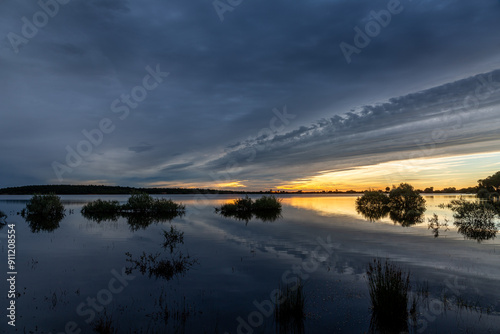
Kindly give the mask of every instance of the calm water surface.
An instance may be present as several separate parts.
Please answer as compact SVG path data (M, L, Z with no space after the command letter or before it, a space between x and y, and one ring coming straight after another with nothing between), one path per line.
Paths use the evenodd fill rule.
M236 197L219 195L206 197L179 195L163 196L187 205L186 215L167 222L159 222L137 228L129 224L126 217L113 221L92 222L81 216L80 209L86 203L99 198L125 202L129 196L61 196L68 213L55 231L33 233L23 218L17 214L25 205L30 196L0 196L0 209L9 215L7 222L16 224L17 246L17 316L15 329L7 325L5 314L0 325L1 332L38 333L71 333L72 326L90 334L94 323L106 314L120 333L275 333L274 317L268 309L271 292L284 282L293 281L300 276L304 285L307 315L303 333L362 333L369 332L371 313L365 272L368 264L375 258L387 259L410 271L414 290L428 286L428 297L420 303L415 327L409 327L412 333L500 333L500 260L500 240L496 238L480 242L464 238L453 225L451 211L437 207L442 203L448 203L459 196L427 196L426 222L409 227L403 227L386 218L373 223L355 212L355 196L283 196L283 217L271 223L256 219L245 221L223 217L213 212L215 207ZM188 255L195 264L170 279L143 274L137 269L125 275L129 258L139 259L142 254L168 260ZM171 251L163 248L163 230L170 230L170 225L184 233L184 240ZM442 229L437 239L428 228L427 219L434 213L450 220L448 230ZM6 230L6 226L0 232L3 269L7 263ZM4 280L1 291L7 292L8 288ZM4 299L4 311L8 301Z

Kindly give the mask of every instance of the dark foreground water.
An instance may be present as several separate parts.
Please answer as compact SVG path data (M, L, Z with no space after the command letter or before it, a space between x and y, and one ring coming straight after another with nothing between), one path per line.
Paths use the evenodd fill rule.
M187 215L165 222L140 223L123 218L99 223L85 219L80 213L81 205L98 198L125 202L129 196L62 196L68 214L53 231L32 229L22 217L16 214L24 207L29 196L0 196L0 209L9 215L6 222L16 224L16 327L8 325L8 284L2 279L2 312L0 332L41 333L92 333L92 326L107 319L118 333L273 333L277 330L274 321L271 296L275 289L300 277L304 286L307 316L302 328L291 329L303 333L364 333L370 330L371 311L366 279L366 266L375 258L387 259L410 271L413 291L420 291L417 317L407 330L413 333L500 333L500 242L496 237L480 242L464 237L454 226L450 211L436 207L441 203L447 203L456 196L427 196L427 219L435 212L442 222L449 217L449 230L442 229L436 239L426 222L409 227L394 224L388 217L373 223L358 215L353 207L356 196L325 196L284 196L282 218L272 222L253 219L248 221L226 218L214 213L214 207L235 198L230 196L164 196L187 205ZM185 260L186 266L160 276L149 275L147 258L162 261ZM7 278L7 226L0 230L2 275ZM163 230L169 231L172 225L177 232L183 232L183 241L164 248ZM127 260L142 261L144 272Z

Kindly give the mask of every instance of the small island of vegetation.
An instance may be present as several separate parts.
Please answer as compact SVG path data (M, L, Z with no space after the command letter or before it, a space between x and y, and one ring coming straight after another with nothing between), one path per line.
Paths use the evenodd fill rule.
M231 203L223 204L221 207L215 208L215 211L226 217L232 217L248 221L254 216L264 221L273 221L279 218L281 214L282 206L281 200L272 195L267 196L265 195L255 201L247 196L235 200Z

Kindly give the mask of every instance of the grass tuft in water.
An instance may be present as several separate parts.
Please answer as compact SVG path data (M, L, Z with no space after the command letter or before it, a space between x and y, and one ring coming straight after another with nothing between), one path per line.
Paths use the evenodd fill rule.
M305 318L305 313L304 309L305 305L305 297L301 280L300 279L294 284L289 284L285 286L280 286L276 295L275 308L275 319L278 331L278 332L283 333L293 332L294 333L302 333L304 327L303 323Z
M407 328L408 312L408 304L410 288L410 274L406 273L395 265L387 262L383 263L376 258L372 263L369 264L367 272L369 292L372 306L372 324L382 332L390 333L403 331Z
M92 323L92 329L95 333L102 334L113 334L117 333L117 330L113 327L112 322L112 317L107 315L105 310L104 314L97 319L97 320Z

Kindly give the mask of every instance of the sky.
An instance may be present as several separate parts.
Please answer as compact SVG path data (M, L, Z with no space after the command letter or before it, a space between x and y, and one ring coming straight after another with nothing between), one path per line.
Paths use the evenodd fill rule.
M113 0L44 0L0 2L0 187L40 184L95 184L149 187L190 187L250 190L338 190L381 188L406 181L419 188L467 187L500 170L500 19L500 0L425 0L351 1L329 0L292 1L235 0L155 0L135 1Z

